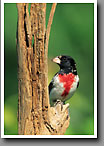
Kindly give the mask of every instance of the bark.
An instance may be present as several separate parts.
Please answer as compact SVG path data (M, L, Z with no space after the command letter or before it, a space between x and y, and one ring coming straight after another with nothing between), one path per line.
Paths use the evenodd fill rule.
M23 135L47 135L60 134L64 134L65 131L69 124L68 108L69 106L68 104L63 106L60 102L54 107L50 107L49 101L48 88L48 72L47 59L48 47L49 35L52 22L53 16L51 18L51 22L48 29L48 37L45 27L46 4L44 3L37 3L31 4L30 14L28 8L28 4L24 3L20 3L22 4L17 4L18 12L18 20L17 41L18 63L18 134ZM55 8L54 11L50 13L54 14Z

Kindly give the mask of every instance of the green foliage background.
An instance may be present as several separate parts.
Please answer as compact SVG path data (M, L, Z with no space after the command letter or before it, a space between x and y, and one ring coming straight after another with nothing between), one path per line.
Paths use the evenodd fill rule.
M59 70L58 66L50 61L50 59L58 55L65 54L72 56L75 60L77 64L77 68L80 79L79 87L74 95L71 99L66 102L70 102L70 125L65 134L70 135L68 134L75 135L94 135L94 5L90 3L91 4L61 4L61 3L57 5L51 30L49 45L49 74L48 78L50 82L54 74ZM17 118L18 93L17 65L16 39L17 19L17 11L16 4L5 4L4 9L4 43L5 49L4 47L5 59L5 130L5 134L18 134L17 125L18 127ZM51 4L47 4L47 8L46 21L48 22L49 13L51 8Z

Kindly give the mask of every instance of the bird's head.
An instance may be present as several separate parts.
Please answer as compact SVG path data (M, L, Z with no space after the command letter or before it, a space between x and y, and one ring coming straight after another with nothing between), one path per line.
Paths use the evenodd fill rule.
M60 69L69 69L75 74L77 74L76 65L76 64L73 58L69 56L64 55L58 56L51 60L56 63L60 66Z

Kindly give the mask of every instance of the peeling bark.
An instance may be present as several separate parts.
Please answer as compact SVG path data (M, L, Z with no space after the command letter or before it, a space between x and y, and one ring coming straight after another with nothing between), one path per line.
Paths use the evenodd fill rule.
M37 3L31 4L30 14L29 16L28 5L29 4L23 3L19 4L17 4L18 12L18 22L17 41L18 63L18 97L18 134L23 135L45 135L60 134L64 134L65 131L69 124L68 107L70 105L66 105L62 106L60 102L54 107L50 107L49 101L48 90L48 77L47 56L47 52L49 51L44 50L49 48L47 47L46 49L45 45L46 39L47 39L45 26L46 4L44 3Z

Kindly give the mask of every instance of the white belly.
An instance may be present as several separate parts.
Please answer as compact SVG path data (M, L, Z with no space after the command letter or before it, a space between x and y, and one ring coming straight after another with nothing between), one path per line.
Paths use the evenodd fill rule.
M70 98L74 93L77 87L78 81L79 83L79 79L78 75L76 75L74 80L75 80L73 83L68 95L64 97L62 96L61 96L65 89L63 83L60 83L58 77L58 75L53 78L54 82L53 84L54 88L51 90L50 95L50 104L53 105L54 104L54 100L58 100L58 99L62 101L64 101Z

